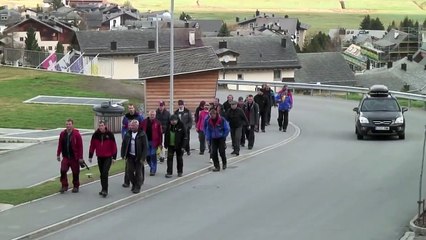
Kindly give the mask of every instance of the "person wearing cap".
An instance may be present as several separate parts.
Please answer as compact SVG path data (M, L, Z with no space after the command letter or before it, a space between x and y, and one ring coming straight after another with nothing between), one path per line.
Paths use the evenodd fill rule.
M150 176L154 176L156 174L157 168L157 148L161 146L162 146L163 141L162 140L162 135L161 125L160 121L156 119L156 111L151 110L153 111L149 111L148 119L147 117L142 123L142 128L145 132L147 136L148 144L148 154L146 159L148 164L150 168Z
M215 109L210 109L210 117L206 121L204 127L207 141L209 141L211 145L211 154L214 166L213 171L216 172L220 171L219 159L218 152L219 152L222 162L222 167L224 171L227 167L226 148L226 138L228 135L230 130L229 128L229 124L226 119L220 116Z
M93 133L90 144L89 151L89 162L92 163L92 159L95 152L96 152L98 164L100 175L100 179L102 190L98 193L105 198L108 194L108 180L109 172L112 162L115 161L117 154L117 147L114 134L110 131L107 128L104 120L100 120L98 125L98 129Z
M199 154L204 156L204 152L206 148L206 140L204 131L204 127L205 119L208 117L209 113L209 106L207 103L206 105L204 101L203 110L199 112L199 115L198 120L196 123L196 130L198 134L200 145L200 150Z
M285 84L282 89L276 94L275 99L278 105L278 119L279 131L281 131L286 132L288 124L289 115L289 111L292 109L293 105L293 97L291 92Z
M244 105L245 101L243 97L241 96L239 97L238 98L237 107L241 108L242 109Z
M187 142L183 145L185 146L185 150L188 156L190 155L190 128L191 130L193 124L193 120L191 112L188 108L185 107L184 102L183 100L179 100L178 103L178 108L175 112L174 114L177 115L180 120L183 124L185 128L186 134L187 135L186 140Z
M173 159L176 152L177 165L177 169L178 177L181 177L183 173L183 149L187 141L186 138L187 138L186 131L184 125L176 114L170 116L170 121L166 129L165 135L164 146L167 150L167 168L165 178L171 178L173 173Z
M242 130L243 126L248 124L248 121L242 109L237 107L237 102L235 101L231 101L230 104L231 108L227 111L226 116L226 118L229 122L231 135L233 150L234 151L230 154L234 154L239 157L240 149L240 143L242 134Z
M161 101L160 100L158 109L156 111L156 118L161 124L161 128L163 135L163 142L164 140L164 134L169 123L170 117L170 112L166 109L164 101ZM162 145L160 145L159 148L159 159L160 163L164 162L165 157L164 151Z

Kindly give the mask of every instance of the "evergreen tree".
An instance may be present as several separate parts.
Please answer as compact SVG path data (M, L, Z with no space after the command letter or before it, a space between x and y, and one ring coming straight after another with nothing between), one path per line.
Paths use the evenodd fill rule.
M306 45L303 52L322 52L333 51L335 50L332 42L330 38L327 34L323 33L321 31L315 35Z
M128 0L123 3L123 7L127 9L133 9L133 7L130 1Z
M226 37L231 36L230 33L229 29L228 28L226 23L223 23L221 27L217 36L220 37Z
M53 0L52 2L52 6L54 10L56 10L65 5L62 3L62 0Z
M403 21L400 22L400 25L399 30L403 31L405 30L406 32L407 28L413 28L414 26L414 25L413 21L406 16Z
M395 21L393 20L391 24L391 25L388 26L387 30L388 32L393 29L397 29L397 27Z
M56 46L56 54L64 54L64 47L62 43L58 41L58 42Z
M370 30L383 30L385 29L384 26L378 17L375 18L377 19L372 19L371 21Z
M371 26L371 20L370 15L366 15L362 21L361 21L360 25L360 29L367 30L369 30Z
M425 30L426 28L426 19L425 19L422 25Z
M34 28L30 27L27 31L27 35L25 39L25 49L27 50L40 51L40 47L39 47Z
M190 20L193 18L188 14L187 14L184 12L182 12L179 18L179 19L183 21Z

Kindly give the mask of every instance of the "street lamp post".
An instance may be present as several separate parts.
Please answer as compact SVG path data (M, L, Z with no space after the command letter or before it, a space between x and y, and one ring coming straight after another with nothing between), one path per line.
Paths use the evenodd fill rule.
M419 198L417 204L418 202L418 218L420 218L422 213L422 205L424 210L424 200L422 200L422 191L423 173L424 163L425 157L426 139L426 124L425 127L425 134L424 138L423 147L422 158L420 175L419 184ZM424 221L424 216L423 219Z
M171 10L170 15L171 13L170 26L170 112L172 113L175 111L173 110L174 104L173 105L174 97L174 0L171 0Z

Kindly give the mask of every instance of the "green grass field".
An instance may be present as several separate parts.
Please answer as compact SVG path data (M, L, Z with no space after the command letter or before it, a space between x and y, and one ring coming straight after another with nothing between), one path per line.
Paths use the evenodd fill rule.
M89 77L66 74L39 71L6 67L0 67L0 106L2 110L0 113L0 127L9 128L47 129L54 128L63 127L66 119L72 117L75 121L77 128L92 128L94 114L90 106L53 105L35 104L25 104L22 102L38 95L71 96L90 97L114 97L101 92L95 92L85 89L84 82L89 80Z

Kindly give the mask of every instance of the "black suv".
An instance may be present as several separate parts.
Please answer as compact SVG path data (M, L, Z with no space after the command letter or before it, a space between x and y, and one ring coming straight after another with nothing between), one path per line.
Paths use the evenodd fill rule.
M352 110L356 112L355 125L355 132L359 140L363 139L365 135L374 135L397 136L401 139L405 139L405 121L404 114L408 109L404 107L401 108L396 98L391 95L386 86L382 85L373 85L369 90L369 92L363 96L358 106Z

